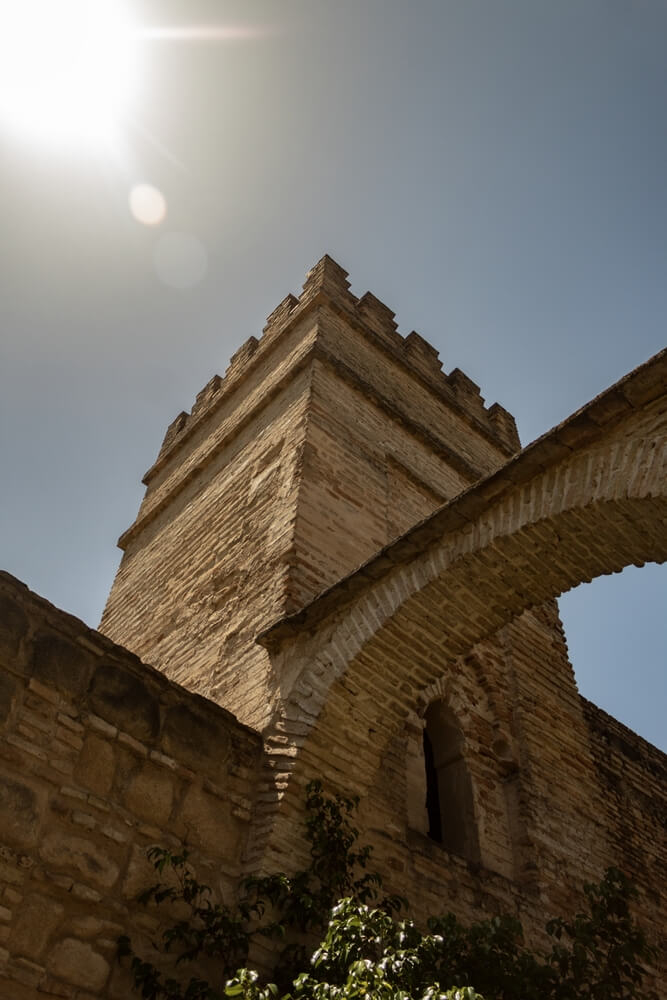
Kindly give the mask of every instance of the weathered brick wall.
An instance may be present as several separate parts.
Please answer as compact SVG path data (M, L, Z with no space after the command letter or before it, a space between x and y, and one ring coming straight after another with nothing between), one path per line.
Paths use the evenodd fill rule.
M288 611L298 610L322 590L338 581L386 544L505 460L503 451L416 379L416 374L385 355L378 344L351 329L347 318L327 309L321 311L317 340L323 349L313 367L306 442L300 480ZM456 440L461 449L453 454L449 441Z
M321 775L327 784L361 792L363 801L359 822L363 837L372 842L389 888L409 897L417 920L452 907L463 919L509 907L525 915L528 930L540 930L544 915L570 910L585 879L601 876L607 855L604 817L590 807L600 796L588 743L588 734L555 605L549 605L526 613L492 639L477 645L467 657L442 662L437 681L419 684L427 659L438 661L438 647L424 648L415 633L411 656L398 671L377 645L371 654L359 657L354 677L344 675L330 687L326 704L302 745L295 776L299 787L310 777ZM421 732L426 708L441 699L451 708L464 735L464 757L472 784L479 860L470 865L427 838L418 809L425 792ZM280 808L284 817L294 810L283 831L297 829L301 791L294 800L284 799ZM289 854L289 844L276 836L272 843L282 860Z
M664 790L667 783L667 756L589 701L582 699L585 717L589 730L595 768L603 793L604 821L609 830L610 841L619 861L633 870L649 875L658 874L657 883L667 884L667 839L663 836L667 828L667 816Z
M665 984L664 928L667 924L667 906L660 887L664 885L665 757L578 696L555 604L527 612L459 660L443 663L439 679L415 692L414 681L424 667L424 650L417 639L401 674L380 646L358 661L359 669L332 685L324 709L309 727L295 763L293 795L283 773L279 813L270 829L264 866L291 868L308 849L301 836L303 786L310 777L320 776L328 787L362 794L357 822L362 842L371 844L386 889L407 897L411 916L423 925L429 916L451 910L465 922L507 912L521 919L529 945L544 947L546 919L559 914L573 914L582 904L584 882L599 880L608 866L620 867L637 884L640 896L635 912L660 954L654 980ZM420 816L425 794L425 766L421 740L424 710L440 698L452 709L464 735L464 757L472 786L479 857L473 861L429 839ZM301 726L311 720L308 691L302 690ZM253 834L261 833L261 810L253 825ZM438 648L430 647L428 657L437 658Z
M214 422L199 429L148 480L148 489L135 525L121 540L126 549L102 619L101 630L168 674L170 678L219 703L257 726L269 711L272 683L265 654L254 642L259 623L267 624L284 610L296 505L297 475L303 447L310 375L299 369L300 351L308 346L309 328L301 326L283 343L280 357L272 356L275 368L256 370L224 399Z
M584 714L588 726L590 742L600 793L594 804L608 837L608 856L614 864L634 876L641 893L644 918L661 950L661 963L667 977L667 900L665 890L667 883L667 756L589 701L582 699Z
M50 996L84 1000L99 996L125 1000L131 995L127 976L115 962L117 935L127 931L141 947L161 932L156 912L136 904L137 893L155 880L144 850L153 843L177 848L187 842L202 878L228 901L236 891L250 821L261 742L257 735L239 724L228 712L182 689L120 647L34 595L7 574L0 574L0 992L1 1000L42 1000Z

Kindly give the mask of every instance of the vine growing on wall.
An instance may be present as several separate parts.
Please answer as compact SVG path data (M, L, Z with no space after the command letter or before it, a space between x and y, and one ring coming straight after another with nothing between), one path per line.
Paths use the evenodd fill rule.
M127 936L119 940L119 959L129 961L136 993L146 1000L375 1000L498 1000L657 1000L657 996L643 989L644 966L654 954L630 910L637 892L618 869L609 869L599 883L585 886L586 909L569 919L556 917L545 926L552 943L549 951L538 954L525 949L520 921L505 914L465 926L452 914L431 918L425 932L398 915L405 901L395 896L382 896L382 878L369 868L371 848L357 846L358 833L351 820L358 801L342 796L326 796L319 781L310 783L306 795L306 833L310 846L310 864L293 876L278 873L244 880L238 903L231 907L215 900L209 887L198 881L186 851L175 853L155 846L148 851L159 880L140 897L145 904L175 904L183 913L165 929L157 951L171 955L182 976L166 975L154 962L135 953ZM247 966L252 941L262 938L279 942L272 982L263 984L257 971ZM203 967L215 969L213 978L202 974Z

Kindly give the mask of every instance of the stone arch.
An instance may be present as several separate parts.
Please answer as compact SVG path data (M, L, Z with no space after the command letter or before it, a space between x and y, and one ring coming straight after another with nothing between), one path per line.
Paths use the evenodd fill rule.
M269 650L284 693L280 711L265 736L272 784L281 799L296 765L300 774L327 773L360 794L386 740L416 707L418 693L441 676L443 664L463 654L528 609L551 599L583 581L634 564L667 559L667 480L664 461L667 415L663 391L666 364L665 353L528 448L499 471L441 509L302 612L274 628L262 640Z

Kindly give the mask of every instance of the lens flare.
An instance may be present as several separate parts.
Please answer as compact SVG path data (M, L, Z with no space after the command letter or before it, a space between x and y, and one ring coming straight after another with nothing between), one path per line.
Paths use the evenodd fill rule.
M208 268L208 256L205 246L194 234L183 232L169 232L160 237L154 249L153 262L158 279L165 285L174 289L185 290L192 288L204 279Z
M112 139L135 89L137 80L136 31L119 0L0 0L0 123L25 137L51 143L86 143Z
M167 204L164 196L161 191L152 185L145 183L135 185L131 190L129 197L130 210L135 219L145 225L153 226L158 225L165 219L167 212Z

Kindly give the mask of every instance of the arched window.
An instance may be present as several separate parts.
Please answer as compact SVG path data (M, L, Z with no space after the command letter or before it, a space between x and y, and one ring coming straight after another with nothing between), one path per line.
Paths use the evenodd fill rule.
M434 840L440 843L449 851L472 861L479 861L479 847L471 781L462 750L463 744L462 734L451 710L441 701L435 701L428 709L425 716L424 740L424 758L426 774L426 807L429 825L428 834Z

